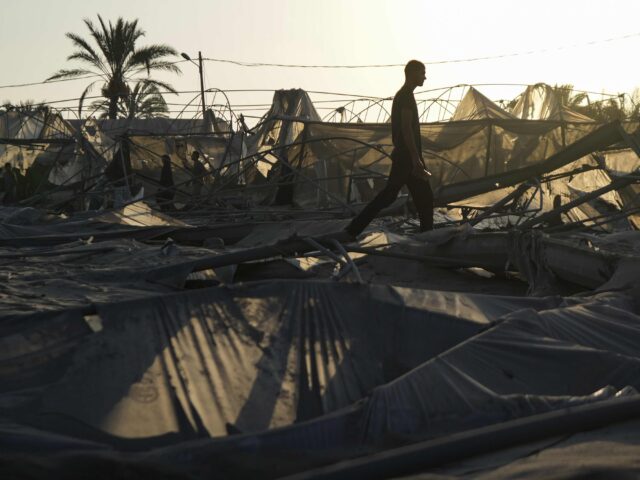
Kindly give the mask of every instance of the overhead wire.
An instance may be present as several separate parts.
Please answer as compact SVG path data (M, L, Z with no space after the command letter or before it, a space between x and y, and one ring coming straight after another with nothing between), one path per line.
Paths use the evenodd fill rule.
M512 57L531 55L539 53L545 53L579 47L595 45L633 38L640 37L640 32L637 32L618 36L567 45L561 45L556 47L539 49L534 49L526 51L506 53L502 54L442 60L427 61L423 62L428 65L434 65L472 62ZM314 64L293 64L258 62L253 62L229 59L212 58L207 57L202 59L204 61L230 64L247 67L269 67L292 68L316 68L339 69L380 68L387 68L402 67L405 65L399 63L377 64L344 65ZM45 81L16 84L0 85L0 89L22 87L40 85L47 83L54 83L72 81L103 76L100 74L93 74L80 77ZM184 63L188 60L179 60L171 63L172 64ZM206 79L206 71L204 74Z
M51 83L56 83L72 81L81 80L89 78L94 78L102 75L97 74L92 75L88 75L79 77L65 79L61 79L46 81L35 82L18 84L0 85L0 89L9 88L23 87L41 85Z
M334 97L350 97L343 100L339 98L313 100L316 104L335 104L342 106L345 101L350 102L365 101L369 102L374 101L381 106L383 101L390 101L392 97L378 97L370 95L362 95L350 93L308 90L309 95L330 95ZM528 84L510 83L502 83L492 84L485 83L481 84L461 84L448 87L440 87L422 90L415 93L418 98L425 93L440 92L440 97L453 89L460 87L499 86L528 86ZM266 103L244 104L232 105L227 98L227 104L221 107L244 112L259 111L267 108L271 105ZM266 92L273 93L273 89L233 89L223 90L209 88L207 92L217 91L224 92L225 96L234 93L255 93ZM57 109L72 111L70 106L62 106L66 103L77 102L79 98L64 99L40 102L44 105L58 105ZM193 100L185 104L173 102L167 105L178 106L184 106L183 110L179 111L170 109L168 113L196 113L196 118L198 113L187 108L192 105ZM601 92L592 92L584 90L572 89L577 93L592 94L612 98L619 97L619 94L612 94ZM198 98L201 90L186 90L175 92L181 94L195 94L194 99ZM104 99L101 95L85 96L85 100L96 99ZM606 100L591 100L590 103L598 103ZM318 107L318 109L329 109L324 107ZM162 91L159 93L175 93ZM433 101L433 99L426 99L426 101ZM74 110L73 114L77 116ZM419 99L424 102L424 99Z
M332 95L336 97L351 97L346 101L369 100L391 100L393 97L381 97L370 95L361 95L350 93L333 92L308 90L307 93L313 95ZM436 88L421 90L415 93L416 97L422 94L448 90L459 87L500 86L529 86L528 84L508 83L496 83L494 84L485 83L481 84L461 84L453 86ZM39 104L46 105L55 105L67 103L77 102L79 97L75 98L71 98L39 102ZM271 89L229 89L227 90L219 89L226 93L251 92L275 92ZM573 89L574 92L611 97L618 97L621 95L602 92L596 92L584 90ZM233 105L233 107L247 107L251 106L268 108L271 104L262 103L264 104L241 104ZM337 99L326 100L314 100L314 103L336 103L345 101ZM174 92L178 94L200 94L200 90L186 90ZM93 95L91 96L86 96L85 100L104 98L102 95ZM179 106L183 106L186 104L173 102L166 105ZM160 91L161 94L174 93L167 91Z
M102 77L105 75L103 74L99 74L95 74L85 75L77 77L71 78L66 78L51 80L47 80L36 82L17 84L0 85L0 89L33 86L47 84L64 82L80 80L89 78ZM170 62L171 66L172 65L185 62L188 60L178 60L180 61ZM145 70L144 68L136 71L133 73L135 74Z
M510 57L531 55L541 53L545 53L579 47L594 45L632 38L640 36L640 32L634 33L580 43L559 46L550 48L538 49L494 55L490 55L457 59L427 61L423 62L428 65L459 63L463 63L498 59ZM404 67L404 64L372 64L350 65L293 64L254 62L215 58L203 58L203 61L231 64L246 67L268 67L291 68L315 68L338 69L379 68Z

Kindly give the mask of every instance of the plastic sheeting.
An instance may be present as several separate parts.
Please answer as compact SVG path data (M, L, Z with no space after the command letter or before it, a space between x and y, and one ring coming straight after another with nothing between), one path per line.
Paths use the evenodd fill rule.
M49 376L47 383L32 375L23 389L0 394L0 410L7 420L0 425L3 438L13 438L10 451L65 451L66 455L91 449L109 450L109 445L146 450L128 457L159 467L165 465L201 479L226 469L240 476L277 476L420 438L432 438L517 418L635 393L639 386L640 324L633 298L622 294L608 294L595 297L539 300L426 292L410 290L321 284L305 285L285 282L182 294L153 302L133 302L101 311L101 323L92 322L91 332L80 318L45 318L3 331L3 339L15 347L3 357L2 366L15 359L41 359L33 364L35 373L43 371L56 348L67 345L67 355L57 356L57 379ZM239 434L248 422L247 404L255 407L253 419L270 424L270 412L285 412L296 405L292 398L278 398L289 388L287 378L298 379L297 394L325 388L318 404L336 407L337 392L347 393L350 368L356 369L361 381L379 367L379 359L393 350L417 367L396 379L374 388L362 401L315 419L265 431ZM450 336L450 324L461 333L474 330L470 337L438 355L433 334ZM237 434L228 437L185 442L154 450L163 438L166 444L197 435L209 436L214 416L220 428ZM351 341L340 364L332 353L326 358L322 345L332 345L331 321L341 341ZM53 331L69 332L54 341L34 343L48 323ZM178 434L127 440L124 436L166 431L166 427L182 428ZM306 336L289 346L284 319ZM333 378L342 378L340 385L321 375L323 368L341 365ZM253 382L242 365L252 365L254 372L262 372L263 380ZM370 311L360 311L362 296L368 297ZM319 303L321 290L333 300ZM481 323L498 315L503 317L489 325ZM122 461L121 455L111 450L112 461ZM74 435L70 438L50 434L55 431ZM341 325L333 321L340 317L351 321ZM355 311L364 319L347 316ZM260 392L259 403L251 394ZM174 322L175 314L186 320ZM222 381L225 388L213 388Z
M150 231L157 235L175 227L161 226L127 230L115 229L116 238L95 243L79 240L61 245L14 249L0 248L0 258L2 287L0 291L0 317L5 321L9 318L18 316L22 317L35 312L58 311L73 308L88 308L94 303L100 304L174 292L176 283L183 285L192 270L193 260L214 254L219 250L179 245L167 240L165 244L149 245L125 237L129 235L135 236L137 230L148 235ZM166 276L148 274L149 270L161 268L167 271ZM215 281L215 275L202 276L210 271L200 273L198 278Z
M640 348L640 317L633 312L633 304L627 299L603 296L592 301L539 312L525 311L515 313L493 328L459 345L400 378L375 390L366 408L366 433L369 438L380 439L389 434L439 434L547 411L566 403L589 401L585 397L609 385L605 397L627 386L640 387Z
M36 162L49 166L61 159L67 160L75 155L75 147L73 143L66 145L55 145L47 144L47 140L66 140L73 141L74 129L58 114L51 113L44 111L22 112L12 111L0 112L0 139L39 140L38 147L6 144L0 143L0 166L8 163L24 172Z
M295 455L308 465L318 464L318 457L335 455L333 462L361 454L366 447L395 445L420 438L442 437L452 433L522 417L627 395L634 395L640 384L638 372L640 324L633 299L625 295L609 294L585 299L569 299L555 308L534 311L526 309L507 315L491 329L484 331L388 384L376 388L365 402L313 421L255 435L242 435L222 441L172 447L153 453L150 457L176 464L188 456L190 464L216 471L220 464L212 459L222 454L242 459L244 453L258 459L286 458ZM288 468L297 469L285 462L283 467L271 467L271 471ZM236 469L243 472L243 464L238 459Z
M551 88L545 85L538 85L526 91L520 102L522 112L515 116L503 110L471 87L450 122L421 124L423 156L432 173L432 188L483 177L525 167L545 159L594 130L599 124L561 106ZM353 200L367 202L379 191L390 168L391 137L389 124L338 124L313 121L317 115L304 92L297 90L277 92L270 112L256 134L248 138L249 152L257 152L264 148L272 148L302 141L305 145L295 145L281 150L271 161L277 161L277 156L284 156L296 171L293 202L301 206L324 206L348 203ZM257 170L263 172L258 161ZM283 120L282 115L292 119Z
M98 214L91 219L94 221L142 227L157 226L163 225L166 226L177 226L182 227L187 225L185 222L169 216L153 209L143 202L138 202L125 205L119 209Z
M104 137L126 132L132 142L132 165L149 196L153 196L158 184L161 154L169 154L173 163L174 181L178 187L176 201L183 204L191 201L191 175L188 156L193 149L202 152L205 165L210 172L216 171L224 161L226 168L221 171L227 186L271 182L271 188L242 191L252 201L267 204L275 199L305 207L323 207L341 205L355 201L367 202L381 189L390 168L391 137L389 124L344 124L322 123L306 92L299 90L275 91L273 105L255 132L243 138L239 135L197 136L188 139L176 137L183 131L168 120L148 121L116 121L120 126L112 131L108 121L93 122L93 128L99 130ZM434 191L441 187L496 175L530 166L547 158L592 132L599 124L563 108L549 85L536 85L526 90L516 108L517 120L471 87L459 106L454 121L421 125L423 156L433 175L431 180ZM69 147L58 155L59 148L49 153L48 162L57 164L49 176L50 181L59 184L98 172L104 167L79 156ZM217 193L214 175L206 178L205 189ZM286 164L280 164L276 175L269 171L282 159L296 171L294 177ZM190 133L199 131L195 126L175 120ZM264 152L264 157L243 157ZM82 171L82 163L90 163L90 168ZM277 196L288 188L293 192ZM23 149L18 149L21 156L27 155Z
M86 121L80 128L78 137L84 142L82 150L84 154L79 154L75 144L65 147L68 151L60 153L59 157L53 162L48 173L48 181L55 185L65 185L77 183L94 178L101 174L112 159L116 148L117 142L103 133L96 120L91 118Z
M605 165L608 171L615 175L623 175L638 171L640 168L640 157L632 149L626 149L607 152L603 155ZM618 192L622 203L625 209L630 210L634 210L640 208L640 186L636 184L622 188ZM635 212L629 215L629 219L636 229L640 229L640 213ZM637 125L630 125L627 129L628 132L633 131L637 131Z
M38 397L36 411L68 427L80 422L121 438L145 438L176 434L183 438L226 435L229 426L244 432L259 431L319 416L348 406L362 398L372 389L477 333L483 326L509 312L523 308L544 309L558 304L559 298L532 299L424 291L378 286L341 285L328 283L280 282L228 289L215 289L99 307L100 323L92 335L84 325L84 336L65 337L64 331L76 331L57 319L58 337L45 344L37 343L17 330L4 340L15 345L6 358L16 364L28 352L33 358L47 359L47 352L74 345L66 370ZM53 328L44 320L29 327L32 332ZM68 325L79 323L75 316ZM28 416L38 422L38 414Z
M515 119L516 117L500 107L485 96L473 87L469 87L465 95L458 105L451 119L453 121L473 120L490 118L503 119Z
M599 125L595 123L571 123L529 121L502 119L485 119L471 121L422 124L421 131L424 160L433 174L431 181L433 188L481 178L523 168L541 162L592 131ZM370 199L383 184L375 185L375 179L384 177L389 172L391 146L390 129L388 125L366 125L310 123L305 128L307 144L304 148L298 147L290 153L290 158L296 159L295 165L300 172L294 193L294 201L304 206L336 203L337 199L344 202L351 198L349 193L357 189L362 200ZM372 192L371 182L368 187L349 178L352 174L364 178L371 178L374 183ZM379 146L372 149L369 145Z
M128 224L123 217L123 209L118 209L106 220L94 219L61 221L31 225L16 225L8 223L0 223L0 245L26 246L41 245L53 245L63 243L72 242L80 238L87 239L91 237L97 238L140 237L152 238L170 230L176 228L177 221L170 225L166 222L151 221L151 226L140 226L140 222L135 222L135 226ZM133 209L140 213L139 209ZM143 217L139 217L142 222Z
M192 200L193 170L192 152L197 150L200 154L200 161L208 173L202 180L204 186L201 195L206 196L213 183L217 175L227 175L227 186L234 184L228 179L238 174L240 167L238 161L242 153L242 145L240 136L216 135L211 134L207 136L182 137L142 136L128 136L131 143L131 162L133 171L140 174L135 178L144 185L147 196L153 198L159 186L162 163L161 156L167 154L171 160L176 202L187 203ZM220 169L226 164L225 170Z
M47 140L52 139L72 139L74 131L68 122L64 121L60 115L43 110L36 111L27 112L9 111L0 113L0 138L31 139Z
M246 139L249 154L261 151L264 147L270 148L274 145L282 146L296 142L304 128L304 121L320 121L321 119L314 106L309 96L304 90L297 89L275 91L270 109L264 116L255 133ZM284 121L283 117L289 118Z
M231 466L236 473L279 476L289 472L370 452L375 445L383 447L427 437L441 437L458 431L529 415L634 394L640 380L637 374L638 317L630 298L623 295L607 295L585 299L567 299L564 304L537 312L527 309L514 312L489 330L484 331L390 383L379 387L363 402L311 421L256 434L235 435L224 439L207 440L179 445L147 453L144 458L197 472L215 472Z
M529 85L518 100L512 111L513 115L518 118L528 120L553 120L573 122L592 122L592 119L584 115L574 111L562 104L561 100L552 87L546 84Z

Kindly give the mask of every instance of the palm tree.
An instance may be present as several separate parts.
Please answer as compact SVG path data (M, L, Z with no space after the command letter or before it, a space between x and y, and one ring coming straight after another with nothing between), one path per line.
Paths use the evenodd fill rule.
M588 95L584 92L580 92L574 93L574 86L571 84L564 84L560 85L555 85L552 89L562 105L572 110L582 113L584 100L588 101Z
M132 119L133 118L149 118L160 117L167 118L169 110L167 104L158 87L160 83L155 81L150 82L145 79L137 82L127 97L118 101L117 108L119 117ZM99 118L108 118L109 112L107 101L96 100L92 104L93 112L97 114ZM173 93L177 93L170 85L162 84L165 89Z
M0 107L7 111L16 111L24 113L31 113L35 112L44 111L48 109L44 100L40 102L37 102L31 99L27 99L29 100L20 101L16 105L7 100Z
M640 90L636 89L631 95L620 95L597 101L591 102L587 93L583 92L573 93L573 85L565 84L566 85L554 86L553 88L563 105L575 111L585 115L597 121L604 122L631 120L640 121Z
M628 98L629 99L628 104L629 104L628 111L628 119L635 121L640 121L640 88L636 88L631 94Z
M100 15L98 15L100 26L96 26L88 19L83 19L97 47L96 49L85 39L74 33L65 33L78 49L67 58L67 60L78 60L87 64L88 68L61 69L45 81L67 78L75 78L85 76L95 76L100 78L86 86L79 100L79 114L81 114L84 99L96 83L102 82L101 94L108 101L108 118L117 118L119 101L126 100L131 93L128 83L136 74L146 71L147 75L146 82L161 88L168 88L167 84L148 78L152 70L181 73L179 67L165 58L177 54L176 50L167 45L159 44L137 47L135 42L146 33L139 28L137 19L131 22L118 18L114 26L110 20L106 25Z

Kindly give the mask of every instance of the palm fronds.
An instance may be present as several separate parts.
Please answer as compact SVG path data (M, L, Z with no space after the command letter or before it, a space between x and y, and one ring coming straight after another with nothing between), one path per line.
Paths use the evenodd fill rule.
M168 111L160 89L175 93L175 89L170 84L152 79L150 75L154 71L164 71L180 74L180 68L167 58L177 55L177 51L168 45L158 44L138 46L137 41L146 34L138 25L138 20L126 21L120 17L114 22L107 22L98 14L98 24L94 24L91 20L85 18L84 22L89 32L88 40L75 33L66 34L76 49L66 60L83 62L87 68L61 69L45 81L76 78L88 75L101 77L87 86L80 97L78 109L80 114L87 95L97 82L102 82L101 92L108 104L108 118L116 118L120 115L129 117L134 112L156 111L159 113ZM147 102L145 108L122 108L123 105L130 105L139 98L144 98L143 102ZM132 88L128 83L134 81L138 83ZM135 77L144 73L146 78Z

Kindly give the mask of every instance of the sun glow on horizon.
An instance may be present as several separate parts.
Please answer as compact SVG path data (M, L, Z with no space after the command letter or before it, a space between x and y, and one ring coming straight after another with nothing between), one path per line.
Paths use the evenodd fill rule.
M0 46L6 66L0 85L40 82L61 68L76 68L78 64L65 59L74 50L65 32L88 36L82 18L95 19L98 12L106 19L137 19L146 34L141 44L166 43L196 59L199 50L205 58L306 65L346 65L403 64L412 57L427 63L427 89L463 84L493 84L479 89L492 99L509 98L523 89L496 84L573 84L578 90L631 93L639 84L634 61L640 42L638 22L640 2L622 1L608 9L602 2L570 0L562 2L542 0L533 5L499 0L480 2L454 0L447 2L412 0L326 0L319 2L304 0L213 2L198 0L185 4L183 15L176 15L174 4L166 0L126 2L119 0L103 3L69 0L64 11L44 0L30 0L5 5L0 25ZM221 62L204 62L205 87L225 90L262 89L268 92L236 93L230 96L232 104L265 104L271 101L269 90L292 88L387 97L393 95L403 80L401 67L336 69L310 68L246 67ZM50 84L0 89L0 101L77 99L86 85L83 80ZM197 67L185 62L180 76L159 73L158 78L172 84L178 91L197 91L199 87ZM166 101L185 104L194 94L168 97ZM25 18L32 26L27 37L22 33Z

